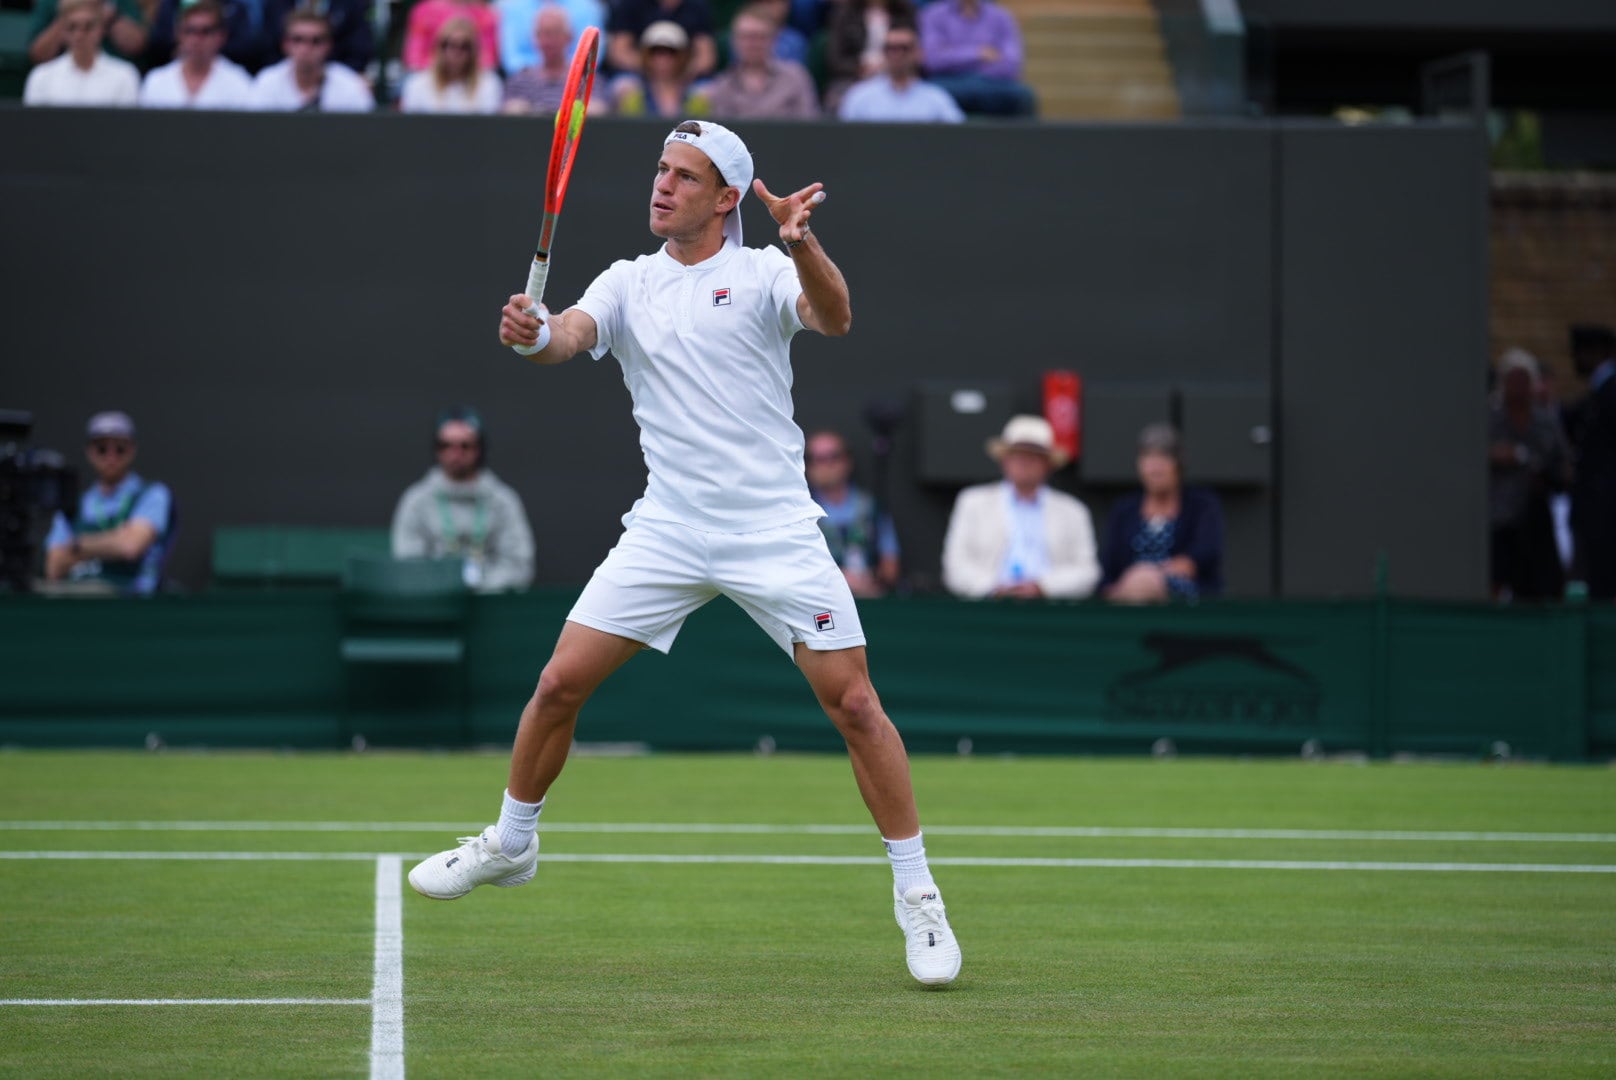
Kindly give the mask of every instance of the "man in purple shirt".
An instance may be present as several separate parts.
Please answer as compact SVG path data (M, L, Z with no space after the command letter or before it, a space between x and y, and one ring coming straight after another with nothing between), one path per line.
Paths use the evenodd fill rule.
M920 9L920 35L927 79L949 91L965 112L1028 117L1036 113L1036 100L1030 88L1020 82L1023 54L1021 34L1012 14L993 0L936 0Z

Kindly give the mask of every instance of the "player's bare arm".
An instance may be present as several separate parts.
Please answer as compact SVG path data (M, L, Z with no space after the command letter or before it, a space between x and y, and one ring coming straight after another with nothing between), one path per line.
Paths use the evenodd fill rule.
M508 346L533 346L537 341L541 325L547 321L552 335L549 344L542 350L527 357L531 361L542 364L557 364L594 347L597 342L597 329L594 319L586 313L574 308L552 315L540 306L538 315L529 314L533 302L525 294L512 295L502 311L499 334L501 343Z
M842 336L849 332L852 318L849 293L844 277L811 231L809 224L814 208L824 200L823 183L813 183L788 196L774 196L758 178L753 183L753 189L779 225L779 235L795 263L803 290L798 302L798 315L806 327L827 336Z

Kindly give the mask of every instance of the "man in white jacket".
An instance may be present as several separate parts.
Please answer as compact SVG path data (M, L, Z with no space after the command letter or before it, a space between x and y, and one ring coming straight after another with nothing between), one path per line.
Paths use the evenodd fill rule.
M1090 595L1100 577L1092 515L1080 500L1046 486L1049 474L1066 463L1066 455L1055 445L1052 427L1040 416L1021 415L1010 418L1000 437L987 442L987 452L1002 465L1004 480L965 488L956 499L944 541L943 577L946 588L960 597L1081 598Z

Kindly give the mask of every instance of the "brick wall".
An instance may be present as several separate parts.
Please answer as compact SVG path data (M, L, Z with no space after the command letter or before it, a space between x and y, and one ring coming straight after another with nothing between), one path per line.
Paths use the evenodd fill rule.
M1555 377L1560 396L1572 400L1585 393L1585 385L1573 372L1569 356L1568 325L1575 322L1599 322L1616 327L1616 177L1590 174L1498 173L1493 176L1491 203L1491 335L1493 360L1508 347L1519 346L1532 353Z

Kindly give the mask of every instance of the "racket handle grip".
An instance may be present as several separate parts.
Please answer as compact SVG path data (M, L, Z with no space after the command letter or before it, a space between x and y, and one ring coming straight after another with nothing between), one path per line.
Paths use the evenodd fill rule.
M547 280L548 272L548 261L535 255L530 271L525 293L532 302L526 313L537 317ZM534 346L512 345L511 348L520 355L529 356L540 351L548 344L550 334L541 332L540 339Z

